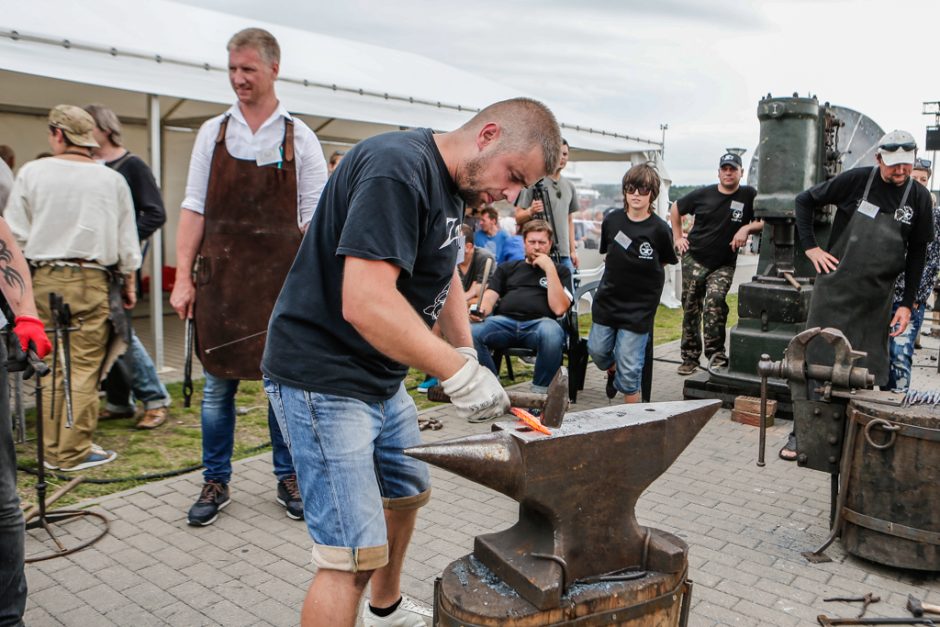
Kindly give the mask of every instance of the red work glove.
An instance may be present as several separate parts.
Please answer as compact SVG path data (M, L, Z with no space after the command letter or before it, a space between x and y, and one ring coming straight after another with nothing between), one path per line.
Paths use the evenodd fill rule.
M25 315L16 317L14 331L19 338L22 349L28 353L31 341L34 345L36 354L41 358L45 357L51 350L51 344L45 334L43 321L35 317Z

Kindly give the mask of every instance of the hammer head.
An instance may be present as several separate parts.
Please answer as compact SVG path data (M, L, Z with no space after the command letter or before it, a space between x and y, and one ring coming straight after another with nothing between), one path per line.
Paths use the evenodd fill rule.
M545 426L556 428L561 426L563 420L569 406L569 375L566 367L561 366L556 374L553 378L546 392L546 399L541 418L542 422Z
M924 608L922 602L911 594L908 595L907 609L911 612L913 616L918 617L922 617L924 614Z

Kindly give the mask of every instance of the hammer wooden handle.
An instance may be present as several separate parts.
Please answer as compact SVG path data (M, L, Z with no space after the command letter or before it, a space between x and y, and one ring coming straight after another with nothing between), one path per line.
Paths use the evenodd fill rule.
M512 405L516 407L531 408L544 408L547 399L547 395L538 393L514 391L506 391ZM452 402L450 398L443 390L442 386L434 386L428 389L427 398L434 402L440 402L447 403Z

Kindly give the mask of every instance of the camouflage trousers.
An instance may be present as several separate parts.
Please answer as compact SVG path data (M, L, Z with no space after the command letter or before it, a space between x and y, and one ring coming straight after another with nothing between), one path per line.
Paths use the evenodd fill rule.
M694 260L691 254L687 252L682 256L682 305L684 310L681 343L681 357L683 361L697 363L703 351L703 339L705 359L711 358L712 354L725 352L726 323L729 310L726 299L732 283L735 266L723 266L712 270Z

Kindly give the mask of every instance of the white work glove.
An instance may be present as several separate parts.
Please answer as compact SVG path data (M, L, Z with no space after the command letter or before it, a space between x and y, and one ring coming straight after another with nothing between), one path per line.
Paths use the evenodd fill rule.
M509 398L496 377L490 370L480 365L474 349L467 347L462 347L457 349L467 360L466 364L451 377L441 382L443 390L450 398L452 403L457 409L458 416L465 419L484 419L497 417L507 412L510 407Z

